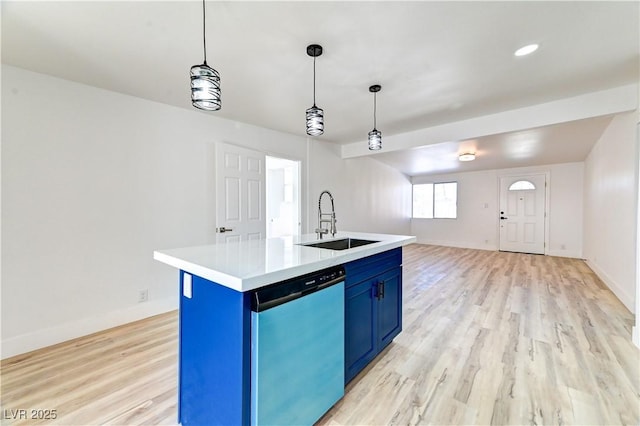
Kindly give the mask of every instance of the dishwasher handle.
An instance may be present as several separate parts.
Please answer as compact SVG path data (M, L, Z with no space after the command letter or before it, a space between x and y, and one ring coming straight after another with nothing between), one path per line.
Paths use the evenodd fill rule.
M305 296L327 288L344 281L345 278L342 274L341 276L314 286L308 286L301 290L292 292L279 297L265 300L260 300L260 291L255 292L253 295L254 299L252 302L252 309L256 312L261 312L266 310L283 304Z
M316 291L318 291L336 284L342 281L344 281L344 276L340 276L342 277L336 278L334 279L321 284L316 287Z
M258 293L255 293L256 302L255 305L256 306L255 311L260 312L277 306L302 297L303 293L301 292L295 292L297 293L292 293L282 297L262 302L259 299Z

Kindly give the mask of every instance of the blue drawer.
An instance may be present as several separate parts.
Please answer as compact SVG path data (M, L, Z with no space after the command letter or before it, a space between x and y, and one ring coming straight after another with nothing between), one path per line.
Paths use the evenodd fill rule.
M346 273L346 288L350 287L396 267L402 265L402 248L400 247L385 252L370 256L350 262L344 265Z

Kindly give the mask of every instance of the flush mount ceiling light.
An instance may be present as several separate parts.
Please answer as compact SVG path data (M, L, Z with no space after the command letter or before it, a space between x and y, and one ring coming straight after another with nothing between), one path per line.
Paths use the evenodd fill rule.
M205 0L203 0L203 42L204 60L203 64L192 66L190 70L191 84L191 97L193 106L199 109L210 111L216 111L221 109L221 99L220 76L216 70L207 65L206 54L206 21Z
M475 160L475 153L464 153L459 155L459 160L463 162L466 162Z
M313 58L313 106L306 110L306 133L311 136L319 136L323 134L324 130L324 113L322 109L316 106L316 65L315 67L316 58L322 54L323 50L321 46L316 44L307 46L307 54Z
M537 44L530 44L525 46L524 46L515 51L514 55L517 56L525 56L530 54L534 52L538 49L539 45Z
M382 148L381 133L380 131L376 129L376 95L381 89L381 85L373 85L368 88L370 92L374 93L374 111L373 115L374 119L374 126L373 130L368 133L368 146L369 150L379 150Z

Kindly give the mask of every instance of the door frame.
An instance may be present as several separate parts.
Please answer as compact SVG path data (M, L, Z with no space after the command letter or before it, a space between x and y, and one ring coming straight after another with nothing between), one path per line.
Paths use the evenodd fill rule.
M546 184L545 189L544 218L544 255L548 255L549 251L549 238L550 232L549 221L551 175L550 170L541 170L539 171L531 170L522 172L512 171L505 173L499 173L497 177L497 208L495 212L496 216L496 239L499 252L500 250L500 217L501 183L501 178L520 177L526 178L527 176L540 175L544 175Z
M213 206L213 217L212 238L215 243L217 236L216 228L218 225L217 208L217 169L216 171L218 148L219 143L259 152L267 156L280 158L298 162L299 163L298 178L299 182L298 197L299 221L298 227L299 235L303 235L306 224L304 223L307 213L307 205L308 181L307 177L308 171L307 165L305 159L288 154L262 149L264 148L255 147L226 139L222 139L213 143L213 164L214 166L212 175L214 192L216 191L212 200ZM265 184L265 197L267 196L266 191L267 189ZM265 238L266 236L266 223L265 225Z
M304 192L302 186L303 184L302 180L303 172L302 174L303 161L299 159L295 159L288 156L285 156L278 154L265 153L265 158L269 157L276 159L280 159L298 163L296 180L297 178L297 189L296 194L297 198L298 222L296 226L297 232L297 236L303 235L302 224L302 212L304 203L302 201L302 196ZM268 184L266 187L266 207L268 207L269 197L268 188ZM266 164L265 160L265 170L268 171ZM267 228L268 230L268 213L267 216ZM268 237L268 231L264 234Z
M298 198L299 222L298 226L299 236L306 232L308 208L307 207L309 189L308 186L309 179L308 172L309 168L305 159L297 157L293 155L267 150L261 150L266 156L279 158L292 161L295 161L299 163L298 174L298 182L299 186L298 191Z

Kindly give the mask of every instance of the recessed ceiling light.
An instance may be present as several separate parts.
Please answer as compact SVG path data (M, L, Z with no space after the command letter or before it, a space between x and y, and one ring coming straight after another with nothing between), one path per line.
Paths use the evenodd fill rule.
M532 53L538 49L539 45L537 44L531 44L522 47L515 51L514 55L517 56L524 56Z
M465 162L471 161L475 160L475 154L473 153L464 153L459 155L459 160Z

